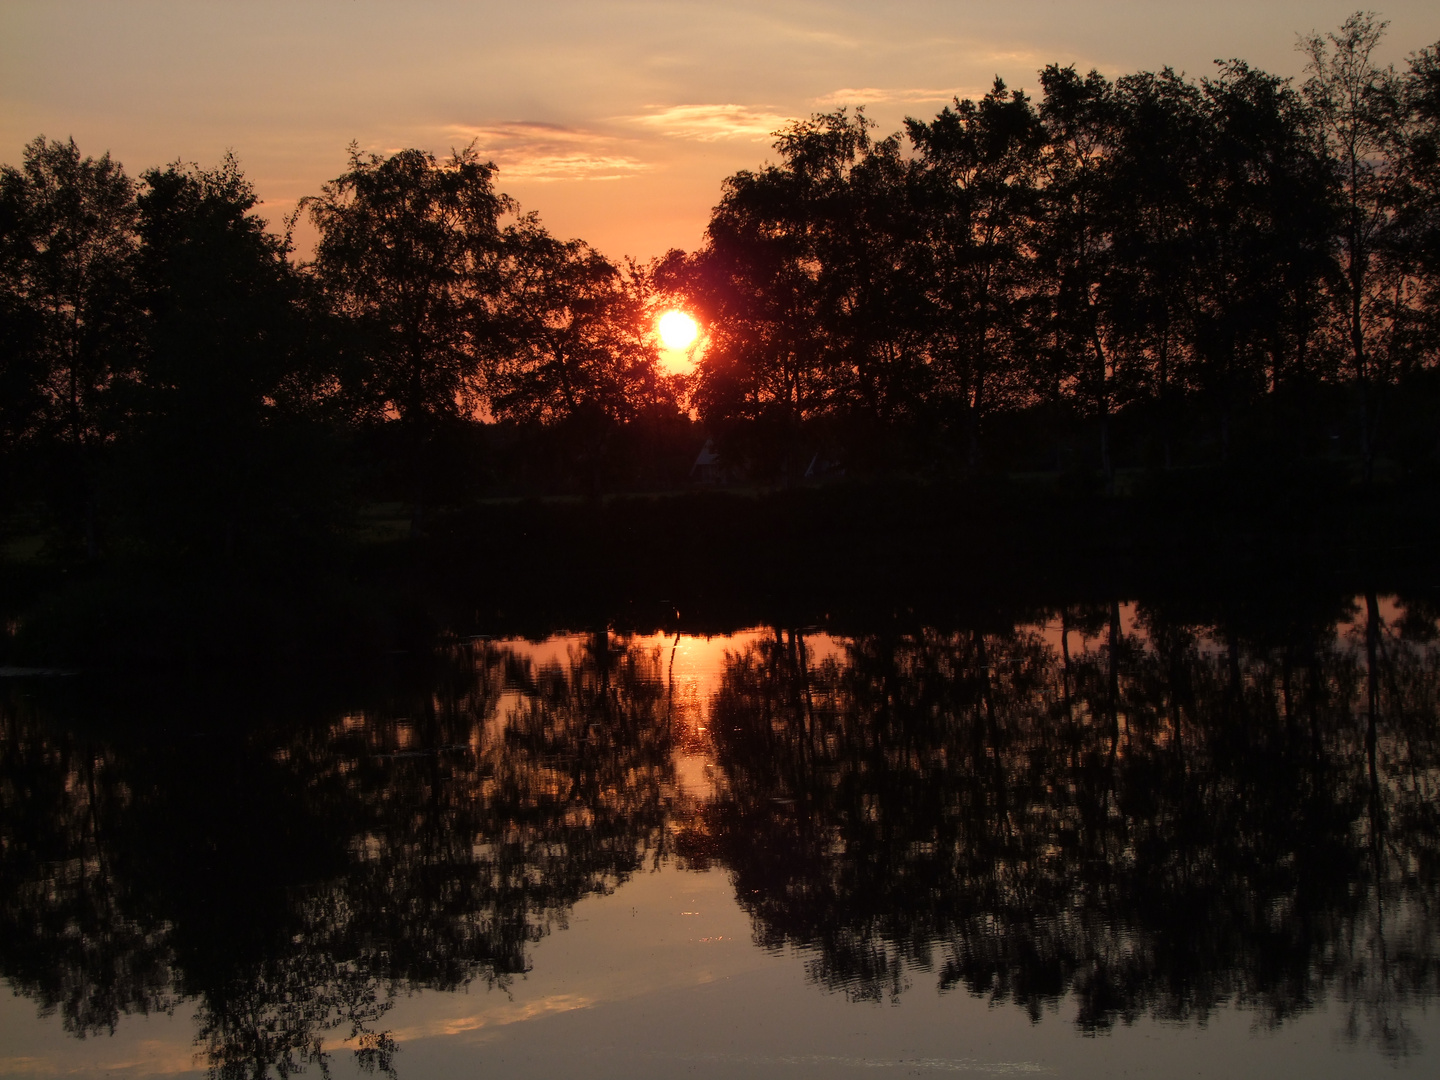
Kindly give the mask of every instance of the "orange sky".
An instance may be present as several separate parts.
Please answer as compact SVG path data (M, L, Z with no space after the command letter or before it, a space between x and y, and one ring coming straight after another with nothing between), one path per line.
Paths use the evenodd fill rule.
M764 162L772 131L786 120L839 104L864 102L887 133L907 115L932 116L952 94L976 95L999 73L1013 85L1034 88L1036 69L1052 60L1116 74L1168 64L1195 74L1209 73L1212 58L1238 56L1281 74L1299 74L1296 33L1339 25L1356 0L1214 0L1210 2L1063 0L884 2L507 2L320 0L269 2L6 0L0 7L0 160L15 164L30 137L73 135L86 154L110 149L132 173L177 158L211 164L233 148L274 220L343 169L350 140L375 151L417 146L441 153L472 140L501 167L500 185L562 236L582 236L613 258L654 256L673 246L694 248L726 174ZM1440 7L1431 0L1389 0L1381 13L1392 21L1385 59L1400 62L1409 51L1440 40Z

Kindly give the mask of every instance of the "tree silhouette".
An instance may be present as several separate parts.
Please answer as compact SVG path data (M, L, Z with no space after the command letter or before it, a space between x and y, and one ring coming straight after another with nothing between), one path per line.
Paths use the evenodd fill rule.
M1403 118L1400 79L1392 67L1379 68L1371 58L1387 26L1370 13L1356 12L1335 33L1312 35L1301 42L1310 76L1302 88L1312 110L1321 147L1331 163L1339 223L1335 238L1338 271L1334 276L1334 335L1356 391L1361 460L1365 481L1370 481L1374 463L1378 393L1396 367L1400 325L1409 300L1401 267L1393 257L1393 232L1398 197L1403 185Z
M186 553L223 564L240 552L303 550L343 534L339 492L409 500L414 534L436 500L448 507L487 494L679 484L699 442L710 437L733 476L790 484L823 475L966 477L1011 471L1099 472L1110 495L1133 489L1119 468L1247 462L1281 470L1324 463L1333 483L1346 474L1335 459L1356 451L1361 479L1416 477L1433 464L1437 285L1436 47L1419 50L1402 73L1374 61L1385 24L1359 12L1332 34L1306 37L1303 86L1229 59L1198 80L1166 69L1109 77L1050 64L1033 98L1002 84L882 138L862 110L819 113L775 133L774 162L727 178L699 249L642 266L554 236L495 189L495 168L467 148L443 160L416 148L382 156L351 149L348 170L303 204L320 234L314 263L295 269L287 241L260 226L254 193L234 163L150 169L137 187L115 163L40 137L0 179L0 422L7 508L47 498L50 534L94 556L105 528L117 555ZM693 376L663 376L652 325L661 299L693 311L706 328Z
M73 140L62 143L39 136L25 148L23 166L0 168L0 196L6 233L0 251L6 309L16 321L6 323L10 345L4 359L5 380L18 391L14 402L30 402L30 417L12 416L7 425L18 433L38 436L53 450L50 495L60 498L62 515L74 524L91 559L98 554L97 454L121 424L114 389L131 375L135 358L133 283L137 205L134 183L110 157L82 158Z
M788 479L798 479L801 424L855 405L876 414L907 414L905 389L920 358L895 329L904 316L896 307L912 304L894 275L892 230L903 229L903 201L889 205L904 189L896 183L902 170L894 145L873 146L864 114L837 112L794 124L776 137L782 164L730 177L708 227L706 247L694 256L681 285L705 318L708 341L694 396L703 420L720 427L738 422L754 429L748 451Z
M443 164L426 151L404 150L388 157L363 154L352 146L349 170L304 204L320 234L314 269L339 310L359 326L369 364L372 408L380 415L393 415L406 431L408 466L413 502L412 529L418 529L423 519L426 453L439 419L473 413L481 403L501 233L499 218L514 207L508 197L493 190L494 165L481 162L472 149L456 152Z
M1036 181L1043 135L1037 116L1023 92L1010 92L999 78L981 102L958 101L929 123L907 121L908 136L920 155L922 182L931 201L925 208L934 273L926 285L935 305L931 351L937 364L935 393L956 402L964 411L968 461L972 467L978 463L982 420L995 406L1023 406L1033 402L1031 357L1036 347L1028 308L1033 286L1031 231L1036 209Z
M1400 222L1408 266L1418 275L1423 291L1418 300L1418 347L1407 351L1407 355L1432 355L1440 336L1437 314L1440 310L1440 224L1440 47L1430 47L1413 54L1404 82L1404 103L1408 122L1404 149L1407 186L1403 199Z
M501 272L503 287L497 298L494 322L499 347L487 387L491 411L499 418L555 425L573 432L590 467L592 486L598 489L606 445L616 428L660 403L676 406L675 386L660 373L649 282L644 269L632 264L622 271L580 240L561 241L550 235L532 215L505 231Z
M1283 81L1234 62L1222 66L1218 77L1203 83L1204 122L1200 156L1194 171L1197 211L1188 271L1192 361L1191 380L1196 390L1218 402L1222 461L1228 454L1231 419L1237 403L1254 400L1273 390L1313 350L1330 220L1327 213L1324 167L1305 138L1305 119L1300 101Z
M1044 198L1038 244L1045 282L1043 301L1051 323L1054 372L1062 383L1069 383L1084 412L1094 417L1099 427L1101 468L1108 484L1114 486L1114 462L1111 443L1111 419L1116 403L1115 382L1121 358L1115 347L1116 317L1107 303L1115 294L1107 286L1114 209L1107 174L1118 133L1113 86L1095 70L1082 78L1074 68L1051 65L1040 73L1043 97L1039 112L1046 136L1042 183Z
M325 353L307 349L300 279L289 262L286 238L272 235L253 211L258 198L232 157L211 171L177 164L145 173L137 228L141 242L137 263L138 296L146 312L143 354L133 409L129 504L147 508L137 531L149 533L158 547L192 551L212 562L234 559L237 542L273 530L276 515L321 523L330 499L316 473L315 434L300 422L313 412L329 373L316 370Z

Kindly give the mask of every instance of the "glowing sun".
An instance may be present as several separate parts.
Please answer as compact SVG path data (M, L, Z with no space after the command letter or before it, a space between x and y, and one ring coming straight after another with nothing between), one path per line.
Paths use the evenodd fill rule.
M667 349L681 351L687 349L697 338L699 331L698 325L693 318L681 311L672 310L663 314L658 321L658 328L662 342Z

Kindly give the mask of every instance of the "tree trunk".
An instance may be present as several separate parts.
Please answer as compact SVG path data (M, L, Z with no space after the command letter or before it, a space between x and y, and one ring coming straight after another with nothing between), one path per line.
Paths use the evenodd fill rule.
M1382 796L1378 776L1377 752L1378 748L1379 678L1378 667L1381 638L1381 622L1376 594L1372 589L1366 593L1367 620L1366 635L1367 669L1367 714L1366 749L1369 786L1369 812L1372 848L1378 878L1383 850L1383 836L1384 826Z
M1365 347L1363 313L1363 291L1369 257L1362 250L1358 220L1358 209L1352 204L1349 280L1350 288L1350 334L1353 363L1357 385L1360 452L1363 484L1369 488L1373 472L1373 434L1371 430L1368 378L1368 361Z
M1163 465L1165 470L1169 470L1173 467L1170 395L1168 373L1168 328L1162 335L1159 362L1159 405L1163 452Z
M1108 363L1098 330L1092 319L1091 337L1098 368L1099 381L1098 408L1100 424L1101 460L1107 495L1113 495L1115 491L1115 474L1111 453L1109 424Z
M967 411L967 435L968 439L967 456L967 467L972 470L977 469L979 462L979 407L978 402L972 402Z

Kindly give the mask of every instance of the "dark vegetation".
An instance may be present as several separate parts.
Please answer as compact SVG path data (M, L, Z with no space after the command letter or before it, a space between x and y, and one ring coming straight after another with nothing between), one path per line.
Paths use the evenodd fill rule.
M1308 42L1310 77L1297 86L1231 61L1200 82L1164 70L1115 80L1048 67L1036 103L1003 87L880 140L861 113L820 115L780 133L775 164L728 179L701 250L622 266L522 215L475 154L362 156L305 206L321 236L310 263L262 224L239 166L168 165L130 179L117 163L41 137L0 180L0 664L110 666L100 677L0 680L0 951L5 979L79 1035L112 1031L122 1017L194 1003L201 1049L214 1076L287 1075L349 1039L363 1067L394 1072L386 1014L398 993L510 981L575 904L663 858L729 869L759 941L805 949L816 985L874 1001L929 983L1042 1013L1072 995L1087 1033L1145 1016L1188 1021L1238 1002L1270 1026L1331 1000L1354 1035L1400 1057L1415 1049L1404 1011L1436 995L1436 588L1434 540L1440 533L1440 46L1393 72L1370 63L1380 26L1358 15L1331 38ZM674 696L665 648L624 631L708 632L774 626L728 656L709 703L718 798L689 802L675 777L675 751L701 735ZM693 376L664 375L652 326L670 306L693 312L706 331ZM548 666L494 635L596 631ZM698 490L690 465L708 440L721 490ZM826 658L806 655L818 626L838 643ZM1125 629L1118 596L1143 596Z
M1371 60L1384 25L1358 14L1332 35L1303 42L1309 76L1297 84L1230 60L1199 81L1164 69L1114 80L1051 65L1040 73L1037 100L1002 86L880 140L862 111L817 115L778 134L775 163L728 178L701 250L617 266L580 241L561 241L495 187L495 169L471 152L364 155L302 207L321 237L308 263L255 215L256 195L232 158L212 170L178 162L131 179L116 162L40 137L0 177L0 479L6 650L35 660L226 654L288 642L390 640L459 618L472 628L519 603L519 586L582 597L555 620L614 619L621 606L734 596L736 583L815 594L855 578L876 597L898 585L973 578L978 558L1020 574L1159 557L1173 570L1237 553L1329 567L1402 563L1434 537L1440 460L1440 45L1415 52L1402 72ZM670 306L691 311L705 330L693 375L665 374L653 325ZM745 494L685 496L702 444L719 455L709 475ZM458 575L474 587L413 590Z

